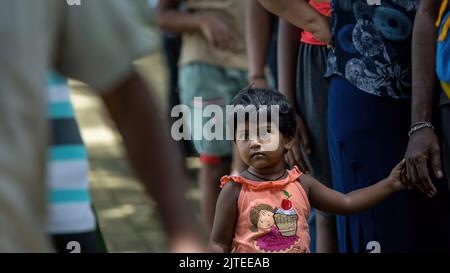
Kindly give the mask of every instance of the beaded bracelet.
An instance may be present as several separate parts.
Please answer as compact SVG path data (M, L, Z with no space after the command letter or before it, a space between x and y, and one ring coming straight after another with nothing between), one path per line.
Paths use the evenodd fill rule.
M411 135L412 135L418 131L423 129L426 128L431 128L433 130L435 129L431 122L417 122L412 125L409 132L408 131L408 136L411 137Z

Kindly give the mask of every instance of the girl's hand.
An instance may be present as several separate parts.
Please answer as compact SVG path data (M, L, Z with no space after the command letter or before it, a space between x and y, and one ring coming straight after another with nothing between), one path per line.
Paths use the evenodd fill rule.
M390 174L388 178L390 182L390 185L393 187L394 191L398 191L403 190L407 188L411 188L411 186L409 182L406 177L405 160L404 158L403 160L394 167Z

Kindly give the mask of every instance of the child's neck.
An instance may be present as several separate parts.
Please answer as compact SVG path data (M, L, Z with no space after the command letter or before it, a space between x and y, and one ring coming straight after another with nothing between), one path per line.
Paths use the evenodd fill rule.
M286 169L284 163L282 164L278 164L274 166L271 166L263 168L255 168L251 166L244 172L244 176L249 179L257 181L272 181L282 179L287 175Z

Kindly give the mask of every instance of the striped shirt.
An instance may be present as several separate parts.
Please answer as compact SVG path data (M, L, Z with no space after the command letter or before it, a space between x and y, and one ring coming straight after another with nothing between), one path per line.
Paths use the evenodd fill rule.
M51 145L49 149L47 172L47 178L49 189L48 195L49 209L49 215L48 232L52 234L62 234L88 232L95 230L96 223L91 206L91 200L88 183L89 165L86 147L83 143L74 113L70 98L70 94L66 80L53 72L48 79L48 119L50 122L51 134Z

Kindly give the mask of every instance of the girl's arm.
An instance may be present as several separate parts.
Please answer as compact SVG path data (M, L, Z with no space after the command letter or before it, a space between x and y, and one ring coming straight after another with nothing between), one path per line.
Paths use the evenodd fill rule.
M208 247L208 252L223 253L229 253L233 249L231 249L237 217L237 203L241 187L241 184L229 182L225 185L220 194L216 206L215 217Z
M302 29L312 33L316 39L330 45L332 40L329 18L322 15L317 11L305 0L258 0L265 8L278 16L283 18Z
M402 169L404 166L404 160L396 166L387 178L369 187L364 188L345 194L340 193L329 188L323 185L318 181L311 177L306 175L302 177L301 182L305 189L308 193L311 204L319 210L335 214L348 215L358 213L368 209L376 205L394 193L407 188L401 183Z

